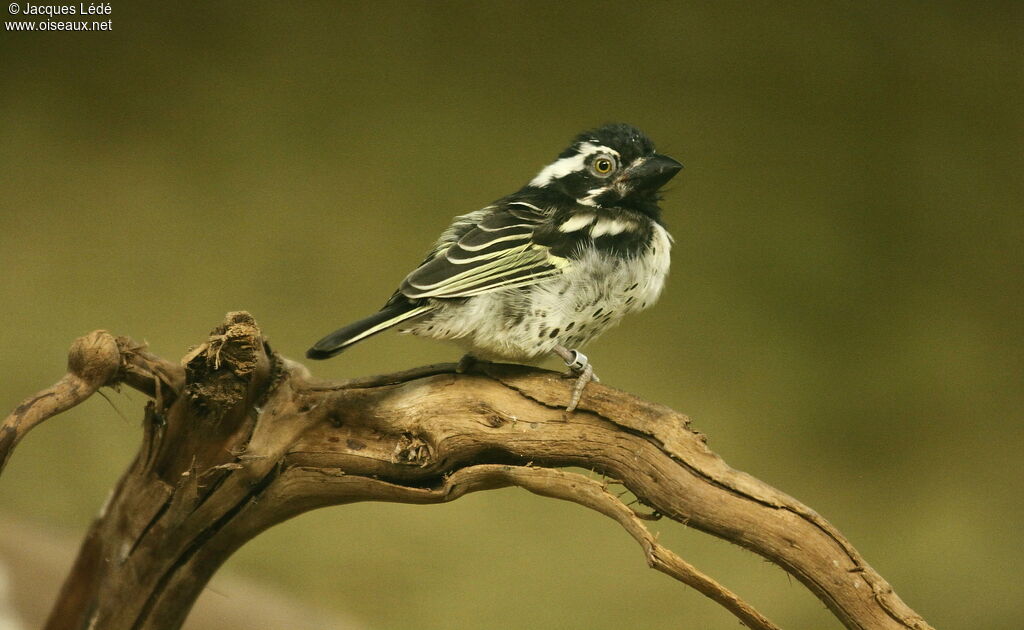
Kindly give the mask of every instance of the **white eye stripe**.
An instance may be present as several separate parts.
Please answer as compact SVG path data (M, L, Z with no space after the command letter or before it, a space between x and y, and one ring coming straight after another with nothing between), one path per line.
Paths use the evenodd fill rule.
M565 233L573 232L584 228L594 221L597 215L586 213L588 214L578 214L572 217L559 226L559 231Z
M558 160L546 167L530 182L529 186L544 187L553 180L561 178L571 173L581 171L586 168L586 159L596 153L605 153L614 156L618 159L619 153L607 147L593 144L589 142L579 144L576 154Z

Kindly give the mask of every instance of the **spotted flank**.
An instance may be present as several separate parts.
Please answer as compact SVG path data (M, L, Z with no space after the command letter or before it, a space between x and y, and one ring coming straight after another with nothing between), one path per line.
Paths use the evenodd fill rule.
M668 233L657 225L651 230L647 244L631 258L622 258L611 251L592 247L585 248L577 259L568 259L558 274L505 290L500 289L482 293L465 302L437 301L429 315L402 328L412 334L456 341L475 356L485 359L531 361L551 353L556 346L578 347L586 344L617 323L628 313L643 310L655 302L662 291L667 274L671 244Z

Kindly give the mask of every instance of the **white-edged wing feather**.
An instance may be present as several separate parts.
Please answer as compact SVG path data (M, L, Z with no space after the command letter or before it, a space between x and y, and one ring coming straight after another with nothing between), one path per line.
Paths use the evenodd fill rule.
M545 213L530 204L514 202L502 208L490 208L458 218L453 228L461 224L461 235L451 230L444 235L426 261L403 281L400 292L410 299L435 298L464 298L498 289L532 284L545 277L560 273L568 260L551 254L548 247L533 242L534 230L547 218ZM467 222L475 222L474 226L468 229Z

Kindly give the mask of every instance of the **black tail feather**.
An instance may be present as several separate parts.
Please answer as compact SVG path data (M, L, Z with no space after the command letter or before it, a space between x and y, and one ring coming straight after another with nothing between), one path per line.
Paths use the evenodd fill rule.
M314 359L326 359L338 354L348 347L364 339L384 331L402 322L426 311L429 308L406 301L389 305L380 311L370 316L350 324L333 332L316 342L306 353L307 358Z

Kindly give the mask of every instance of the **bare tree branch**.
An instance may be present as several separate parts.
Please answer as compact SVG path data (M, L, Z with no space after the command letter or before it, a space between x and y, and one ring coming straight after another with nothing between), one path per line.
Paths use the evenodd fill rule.
M548 468L499 465L492 464L472 466L455 471L438 492L448 501L472 491L511 486L521 487L537 495L574 502L599 512L618 522L640 545L650 566L684 583L720 604L741 620L747 627L760 630L773 630L779 628L733 593L657 542L638 515L607 490L605 485L579 474Z
M97 331L72 346L68 375L53 387L26 401L0 425L0 462L6 461L17 442L31 427L85 399L100 386L124 383L148 394L142 449L90 530L48 622L48 629L94 627L166 630L180 627L199 592L229 554L265 529L312 508L369 500L417 503L448 502L472 491L511 486L586 506L616 520L641 546L650 565L716 600L750 628L777 627L741 599L656 542L637 514L595 480L557 468L581 465L617 480L659 514L748 548L782 567L816 594L849 629L930 628L893 591L836 529L806 506L757 479L728 467L689 426L686 416L596 383L588 386L577 413L564 413L567 385L557 374L519 366L480 363L467 374L454 374L454 365L433 365L388 375L332 383L314 380L303 366L273 354L249 314L233 312L205 343L186 355L182 368L146 353L132 341Z
M46 420L81 403L103 386L123 382L162 402L162 397L181 388L184 378L183 370L178 366L145 352L141 346L124 337L114 337L101 329L77 339L69 349L67 374L53 386L24 401L0 425L0 473L5 466L17 443L34 427Z

